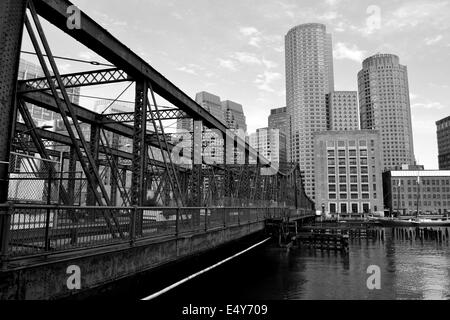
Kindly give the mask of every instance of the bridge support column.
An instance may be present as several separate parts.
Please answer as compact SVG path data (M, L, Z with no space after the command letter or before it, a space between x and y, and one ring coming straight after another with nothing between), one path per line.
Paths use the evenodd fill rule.
M134 122L133 149L132 177L131 186L131 206L143 206L146 195L145 182L147 147L145 140L147 125L147 112L148 90L148 84L144 81L136 81L135 101ZM141 209L136 212L136 235L140 235L142 232L142 226L143 214ZM157 132L156 136L159 138Z
M110 174L111 200L111 205L116 206L117 206L117 187L118 189L117 181L111 171L112 170L114 170L114 168L110 168ZM113 133L112 138L112 148L115 149L119 149L119 137L117 134ZM117 156L113 156L114 162L114 163L118 164L119 163L119 159ZM117 172L117 177L119 174L119 172Z
M203 207L203 174L202 170L203 140L203 124L201 120L193 120L193 146L192 151L193 167L192 172L193 176L192 191L192 206L197 207ZM194 226L200 225L200 212L196 212L193 215L193 222Z
M8 177L11 146L11 142L13 135L17 112L16 101L17 82L24 21L27 1L23 0L1 0L0 5L0 109L0 204L5 203L8 199L8 193L9 181ZM0 212L0 245L1 265L6 254L9 240L8 236L10 225L10 220L6 207L3 212Z
M90 130L90 141L89 145L90 149L89 151L91 154L95 164L94 167L90 167L91 175L94 175L94 171L100 172L99 171L99 166L98 162L99 156L100 131L99 127L95 125L94 125L91 125ZM96 200L94 192L88 192L86 201L88 206L95 206L96 204ZM98 188L98 184L95 180L91 188L96 190Z

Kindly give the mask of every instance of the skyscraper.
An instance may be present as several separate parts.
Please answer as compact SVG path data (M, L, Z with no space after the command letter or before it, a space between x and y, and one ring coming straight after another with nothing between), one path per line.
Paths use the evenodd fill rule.
M358 74L358 81L361 125L361 129L373 129L380 130L383 156L383 167L385 170L398 168L404 164L415 165L412 128L407 69L405 65L400 65L398 56L390 54L377 54L364 60L362 69Z
M439 155L439 170L450 170L450 116L436 122L437 128L438 153Z
M250 134L249 138L249 142L250 146L256 150L259 154L267 159L275 165L275 167L285 169L287 160L286 155L286 138L285 134L278 129L266 128L258 128L255 133ZM253 160L256 162L256 159Z
M283 108L278 108L272 109L268 119L268 127L271 129L279 129L283 134L287 135L290 129L289 130L290 122L290 117L287 113L287 108L285 107L281 107Z
M225 120L230 129L240 129L244 131L242 132L247 132L246 117L245 117L242 105L232 101L227 100L221 102L223 113L224 111Z
M327 118L326 95L334 90L334 82L331 34L327 34L325 25L316 23L308 23L291 28L285 37L286 81L286 92L287 112L291 118L291 127L288 140L290 145L288 157L291 161L299 163L305 177L305 189L308 196L314 197L314 147L313 132L327 130Z
M328 130L342 131L349 130L359 130L358 104L357 91L334 91L327 95L327 108L328 126Z
M196 96L195 101L206 110L219 120L225 124L225 120L224 113L222 109L222 106L221 101L219 96L204 91L196 94Z
M204 150L204 155L213 161L217 163L222 163L223 159L224 149L223 151L224 143L222 136L210 130L205 130L203 138L207 146ZM219 96L204 91L196 94L196 102L220 121L226 125L225 116L222 107L221 101Z

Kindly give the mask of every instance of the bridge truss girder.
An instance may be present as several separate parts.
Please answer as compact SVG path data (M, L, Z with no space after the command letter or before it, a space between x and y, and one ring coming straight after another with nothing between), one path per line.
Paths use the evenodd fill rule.
M83 29L72 32L62 25L63 12L71 3L65 0L29 0L29 8L37 33L24 13L23 19L45 74L45 78L22 82L13 98L9 97L14 120L18 109L16 102L22 107L21 113L27 124L17 123L16 128L8 128L5 136L13 134L18 142L17 151L28 153L38 153L41 158L56 159L59 153L62 168L68 167L69 178L80 167L85 180L84 189L88 195L86 203L90 205L105 206L125 205L130 206L160 205L201 207L208 206L267 206L281 204L292 207L312 207L312 203L304 194L299 167L292 165L287 173L276 172L272 175L264 175L260 169L271 165L246 143L229 131L226 126L211 115L160 74L83 13ZM40 22L41 16L117 66L117 68L64 75L60 75ZM109 115L102 115L73 104L68 97L66 88L113 83L120 81L131 81L136 84L134 112ZM162 120L194 118L194 130L191 135L192 155L193 163L187 167L176 164L171 153L174 149L171 136L167 133ZM229 164L229 157L223 149L223 163L206 164L202 157L205 147L205 131L217 128L224 141L231 137L235 147L242 142L244 164ZM27 113L27 102L61 115L63 127L58 133L34 127ZM113 237L122 237L114 211L106 211L104 216ZM162 109L158 106L156 95L175 105L174 109ZM73 199L73 182L69 180L68 188L59 195L65 194L68 199ZM128 141L133 150L123 151L124 141ZM46 66L44 55L49 59L50 69ZM64 145L59 151L53 144ZM18 56L19 48L10 55ZM257 160L255 164L250 164L250 158ZM10 154L8 149L0 155Z

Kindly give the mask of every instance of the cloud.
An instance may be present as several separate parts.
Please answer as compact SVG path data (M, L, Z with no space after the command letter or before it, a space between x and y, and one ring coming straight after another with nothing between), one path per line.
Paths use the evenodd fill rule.
M240 26L239 31L243 36L248 38L248 44L255 47L260 47L260 44L262 40L261 33L257 28L253 27L241 27Z
M242 35L246 36L250 36L261 33L254 27L240 27L239 30Z
M447 107L444 106L444 105L439 102L426 102L424 103L416 103L412 104L411 108L415 108L430 109L441 110Z
M194 68L183 66L176 69L179 71L181 71L189 74L198 75L197 71Z
M327 5L334 6L340 3L342 1L340 0L325 0L325 2Z
M426 38L425 40L425 44L429 46L439 42L439 41L443 39L443 36L442 35L438 35L432 38Z
M401 29L410 28L425 24L431 24L441 29L446 29L449 25L449 14L448 1L432 1L424 2L417 1L415 2L409 2L394 10L384 25L390 28L390 30L395 29Z
M255 65L261 65L261 63L262 63L260 59L256 57L256 55L250 53L244 52L237 52L233 54L230 56L234 59L235 59L244 64Z
M227 59L223 59L219 58L218 60L220 67L227 69L231 71L237 71L237 67L235 62L231 60Z
M410 93L410 100L414 100L418 98L420 96L411 92Z
M274 68L278 66L278 64L270 60L268 60L264 58L258 58L255 54L247 52L235 52L229 57L231 58L241 63L241 64L252 65L264 66L269 69Z
M272 88L271 85L273 82L281 78L282 75L279 73L266 70L262 73L264 74L259 74L254 82L257 86L258 89L269 92L275 92L275 89Z
M330 12L325 12L324 14L317 16L318 21L319 20L332 21L340 17L340 16L341 15L334 11L328 11Z
M333 55L335 59L347 59L355 61L361 63L364 58L366 54L366 52L362 50L361 50L355 45L350 45L342 42L338 42L335 46L334 50L333 51Z

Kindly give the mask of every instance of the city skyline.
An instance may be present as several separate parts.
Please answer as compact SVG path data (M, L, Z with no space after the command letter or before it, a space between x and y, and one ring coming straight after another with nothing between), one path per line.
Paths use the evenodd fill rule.
M159 71L192 97L198 92L207 91L241 103L248 118L249 133L266 126L267 118L272 108L285 106L285 99L283 38L289 29L299 24L310 22L324 23L333 37L335 90L357 90L357 73L363 59L378 52L397 54L403 63L408 66L414 139L417 162L430 169L437 169L436 121L447 116L446 101L450 99L446 76L449 67L445 63L445 51L450 43L445 31L449 28L449 3L442 1L428 3L422 1L378 2L375 9L370 2L353 3L351 7L344 1L334 1L306 2L301 6L292 1L268 1L258 7L254 7L254 1L209 4L203 0L191 3L152 1L146 3L153 10L145 10L141 13L134 10L140 1L130 1L126 8L116 1L98 1L91 3L84 1L73 1L76 5L102 23L115 37L126 40L126 45L135 50ZM54 54L96 61L96 56L79 45L70 51L65 40L54 44ZM91 89L81 91L85 95L108 96L109 92ZM75 64L60 62L66 72L75 71ZM372 23L377 7L380 12L380 25ZM82 98L81 104L88 106L91 101ZM63 36L51 30L59 39ZM129 99L131 95L124 94L124 99ZM123 86L117 85L119 93ZM182 27L186 32L180 33ZM30 49L25 45L24 50Z

